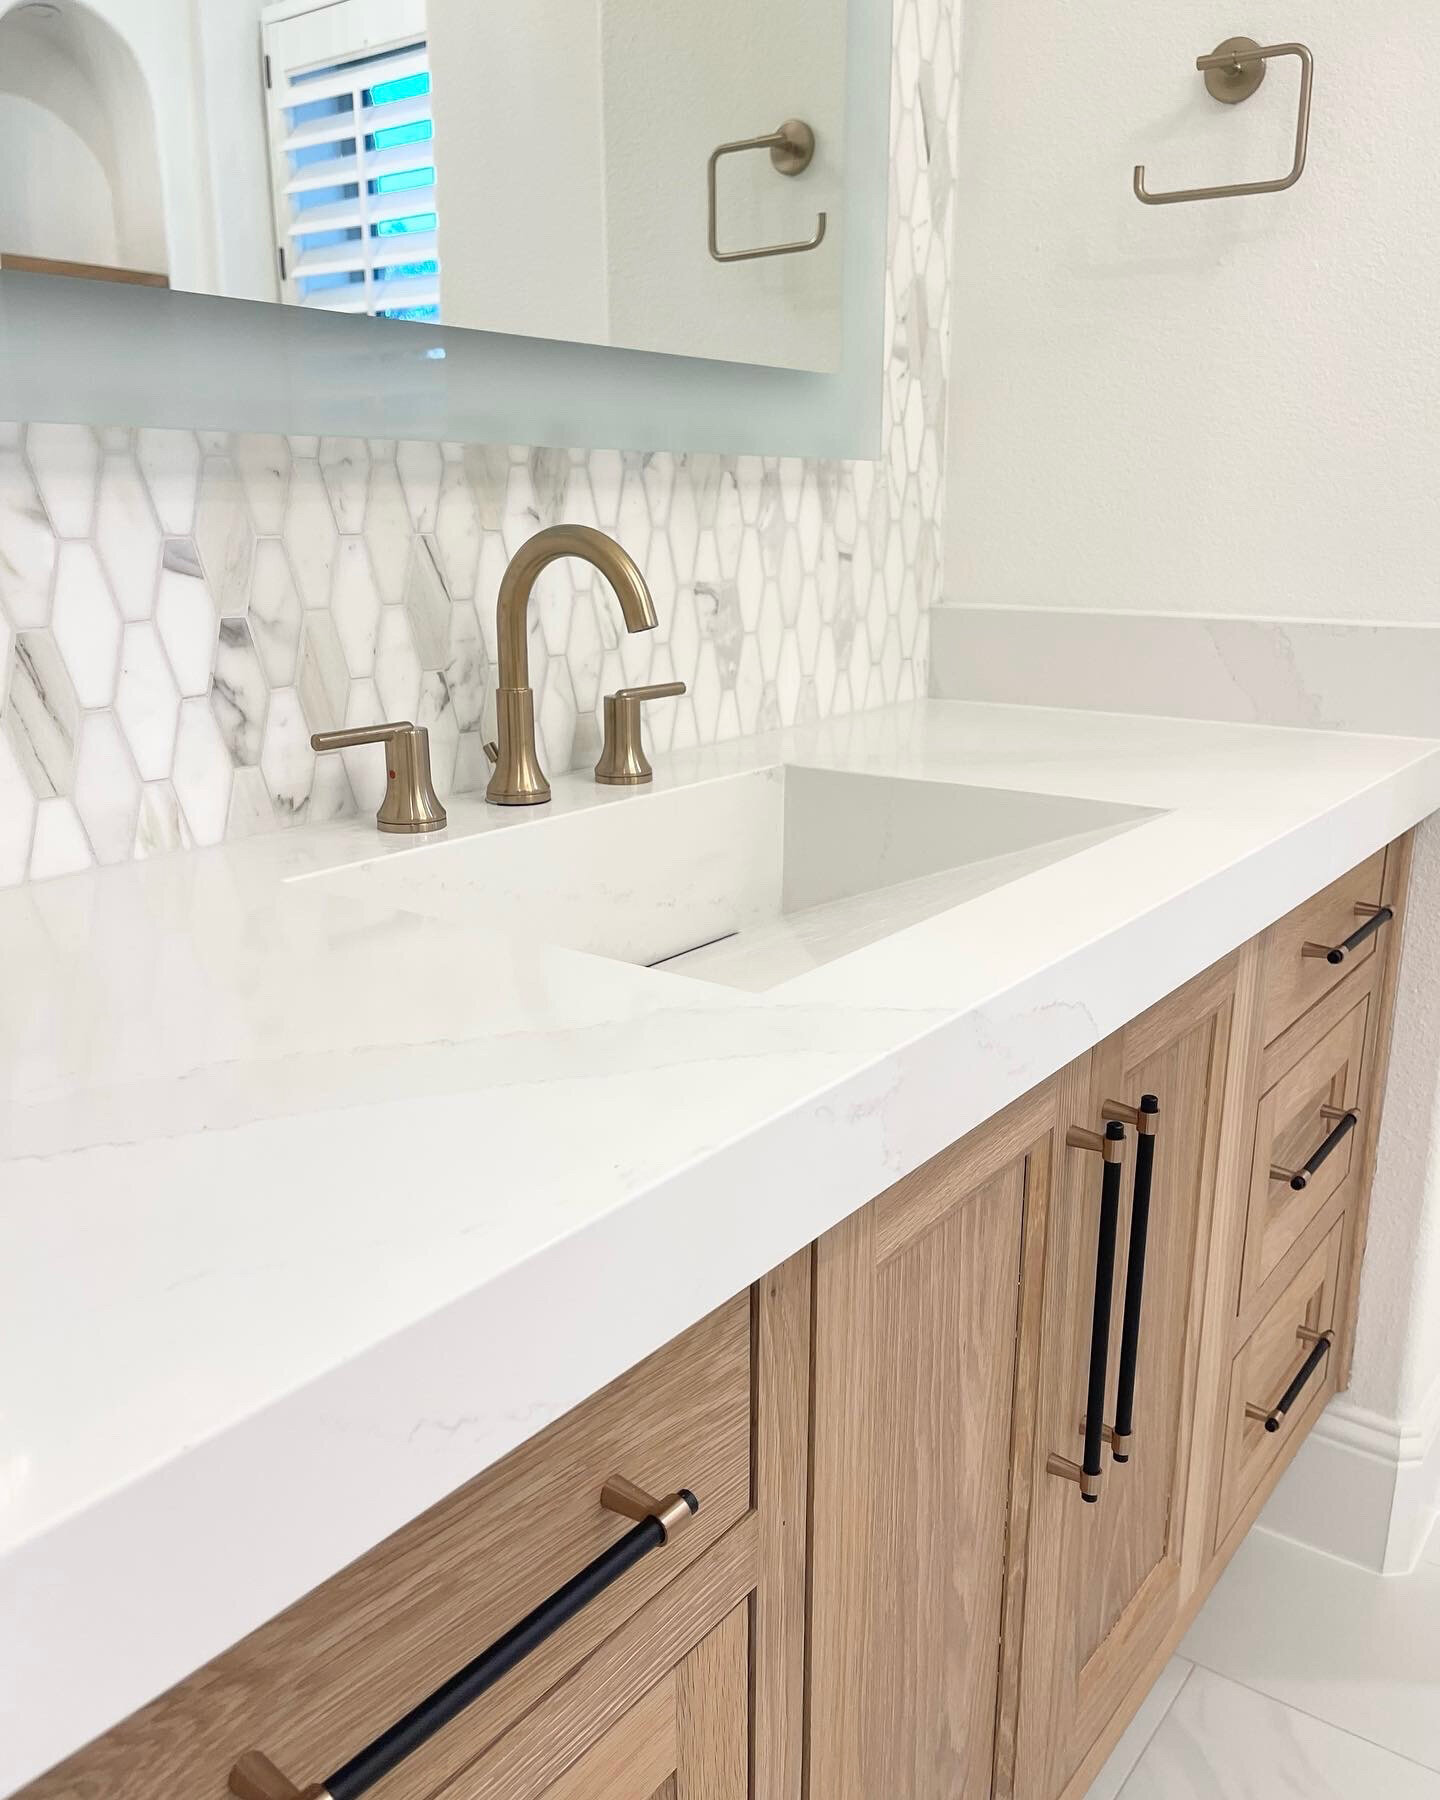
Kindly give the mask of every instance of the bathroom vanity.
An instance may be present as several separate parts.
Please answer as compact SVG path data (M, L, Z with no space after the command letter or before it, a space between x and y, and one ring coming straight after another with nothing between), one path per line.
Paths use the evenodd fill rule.
M3 1347L40 1369L9 1447L31 1450L35 1477L0 1566L33 1687L25 1800L307 1794L626 1800L985 1795L1078 1799L1328 1398L1346 1383L1403 916L1410 826L1440 801L1435 744L929 702L677 760L647 793L558 780L553 806L520 819L456 802L448 841L397 849L357 823L104 874L108 943L85 941L67 1024L20 1005L14 1036L86 1043L85 1068L23 1084L10 1111L8 1258L69 1252L77 1306L61 1353L53 1313L20 1305ZM389 1729L528 1618L534 1632L446 1723L397 1743ZM155 1017L118 1029L107 1002L163 917L172 947L154 968ZM3 902L32 917L36 992L78 884L58 883ZM682 900L694 931L737 918L728 960L656 967ZM237 931L207 968L175 945L187 907ZM124 1085L117 1057L158 1055L152 1032L193 1079ZM117 1194L148 1286L102 1298L104 1270L126 1275ZM70 1405L72 1432L47 1443L38 1421ZM740 866L755 878L726 895L713 876ZM848 862L844 822L869 806ZM1148 1235L1134 1224L1149 1164Z

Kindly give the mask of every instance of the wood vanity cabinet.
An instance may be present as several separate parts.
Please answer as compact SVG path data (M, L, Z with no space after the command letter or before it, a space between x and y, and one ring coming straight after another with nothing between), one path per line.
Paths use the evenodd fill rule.
M815 1248L809 1800L1079 1800L1347 1367L1409 862L1404 839L1290 914L828 1233ZM1148 1095L1158 1100L1130 1443L1123 1463L1106 1442L1097 1497L1087 1503L1078 1482L1094 1326L1103 1165L1091 1137ZM1132 1116L1120 1170L1103 1423L1115 1423L1129 1267L1138 1145ZM1353 952L1325 957L1377 916Z
M600 1502L616 1473L660 1494L688 1485L702 1498L694 1524L639 1562L371 1790L385 1800L1079 1800L1349 1364L1408 872L1408 838L1366 862L939 1155L401 1532L26 1790L24 1800L222 1800L237 1755L262 1748L303 1788L337 1766L620 1537L627 1526ZM1102 1212L1115 1226L1110 1319L1097 1306L1106 1121L1129 1121ZM1097 1322L1107 1359L1098 1479L1079 1476ZM1157 1100L1143 1270L1134 1223L1142 1097ZM1134 1371L1132 1433L1115 1436L1124 1367Z

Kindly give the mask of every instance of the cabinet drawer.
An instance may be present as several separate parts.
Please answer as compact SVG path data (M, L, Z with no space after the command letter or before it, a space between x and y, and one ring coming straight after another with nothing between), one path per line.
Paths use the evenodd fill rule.
M676 1615L669 1625L646 1629L644 1619L631 1624L492 1747L448 1782L435 1800L682 1800L748 1800L751 1715L748 1607L742 1602L711 1625L699 1623L710 1605L695 1582L695 1598L655 1605ZM691 1623L675 1641L686 1615Z
M1374 990L1368 980L1344 1014L1309 1045L1296 1041L1290 1065L1274 1072L1258 1106L1240 1290L1241 1312L1336 1195L1359 1162L1365 1050ZM1276 1050L1284 1054L1292 1041L1288 1037ZM1306 1021L1298 1036L1311 1035Z
M748 1512L751 1486L751 1306L748 1292L724 1306L218 1658L25 1790L25 1800L150 1800L162 1792L196 1800L226 1800L230 1770L240 1754L259 1749L304 1788L338 1768L628 1532L632 1522L601 1507L601 1487L616 1474L660 1496L688 1487L700 1498L700 1514L674 1541L653 1549L372 1790L378 1800L420 1800L503 1732Z
M1337 1358L1327 1339L1335 1325L1345 1220L1340 1218L1233 1359L1229 1384L1216 1540L1223 1541L1246 1504L1295 1434L1307 1428L1335 1388Z
M1373 957L1392 927L1383 922L1337 961L1328 960L1323 951L1341 952L1348 939L1368 924L1372 911L1381 905L1386 852L1380 851L1271 927L1266 940L1266 994L1263 1036L1267 1045L1350 973Z

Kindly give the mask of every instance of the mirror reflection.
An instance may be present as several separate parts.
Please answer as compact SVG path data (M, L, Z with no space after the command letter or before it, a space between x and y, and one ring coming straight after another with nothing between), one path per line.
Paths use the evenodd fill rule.
M529 6L431 0L0 0L0 270L143 283L348 315L473 328L795 368L837 367L844 209L845 0L732 0L722 9L654 0L556 0Z

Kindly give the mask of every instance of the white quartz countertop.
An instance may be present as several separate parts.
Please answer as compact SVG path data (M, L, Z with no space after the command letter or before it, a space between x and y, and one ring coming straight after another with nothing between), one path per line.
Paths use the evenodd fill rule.
M930 701L672 759L646 792L602 792L580 776L558 782L552 812L647 805L668 789L785 762L1158 808L1156 818L760 994L418 915L293 877L374 857L429 855L425 842L380 839L364 819L14 890L0 900L0 1793L8 1793L224 1648L952 1141L1440 805L1440 742ZM537 818L459 801L446 836L536 828Z

